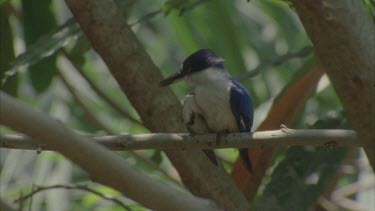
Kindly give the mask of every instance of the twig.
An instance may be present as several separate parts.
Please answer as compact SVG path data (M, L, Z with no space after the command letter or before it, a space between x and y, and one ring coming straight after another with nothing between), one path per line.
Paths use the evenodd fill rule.
M33 201L33 197L31 195L30 199L29 208L28 206L29 209L27 210L31 211ZM32 193L36 187L34 183L33 182L31 189Z
M167 15L169 14L171 9L175 8L176 9L180 9L179 15L181 15L186 12L193 9L203 3L209 0L198 0L193 2L190 3L190 4L180 7L186 2L179 2L172 6L172 8L171 8L166 11L162 9L163 8L151 12L143 16L134 22L129 24L129 26L133 27L134 26L150 19L155 17L160 14L165 13L163 14ZM168 4L167 2L166 4ZM166 6L165 4L164 6Z
M58 70L58 75L62 82L69 91L69 92L72 96L75 102L80 106L84 113L84 114L91 124L92 124L96 127L105 131L110 134L112 134L114 133L110 128L103 124L100 120L95 117L86 104L83 100L81 96L79 96L77 92L70 82L67 79L62 73L61 70Z
M108 136L92 137L95 141L111 150L118 151L128 150L161 149L212 149L235 148L244 148L264 146L295 146L308 145L323 146L325 143L335 141L338 146L355 147L360 147L359 142L354 131L350 130L295 130L285 133L280 130L258 132L252 133L235 133L224 135L220 137L220 142L211 140L217 140L217 134L208 134L198 135L182 134L162 133L146 134L130 135ZM19 135L4 134L0 136L0 148L35 150L38 148L36 141L25 136ZM53 148L42 145L43 150L54 150Z
M339 209L339 207L333 202L328 199L324 196L323 196L319 197L319 198L317 202L317 205L314 207L317 207L319 205L318 209L314 209L317 210L321 210L334 211L338 211Z
M111 99L101 90L94 84L94 82L87 77L82 69L74 60L64 48L62 48L61 51L63 54L70 62L75 68L77 71L85 80L93 91L107 103L113 109L123 116L125 118L129 120L134 123L138 124L140 126L144 127L142 123L138 120L133 117L124 109Z
M158 9L158 10L151 12L143 16L134 22L129 24L129 26L133 27L134 26L138 24L154 17L162 13L163 11L162 9Z
M17 209L12 205L11 205L6 201L2 198L0 200L0 210L3 211L17 211Z
M17 210L22 211L23 209L23 200L20 200L18 204L19 204L19 209ZM23 197L23 193L22 190L20 193L20 197Z
M58 185L46 186L39 186L35 185L35 191L33 187L33 189L30 193L24 196L22 196L15 200L15 203L26 200L26 199L31 197L31 198L36 194L40 192L52 189L60 189L58 188L66 189L70 189L81 190L89 192L94 194L106 200L111 201L122 207L126 210L132 211L131 210L131 209L120 200L114 197L110 196L107 195L86 186L87 185L67 184L56 184Z
M351 199L347 198L349 196L356 193L367 189L374 188L374 183L368 183L366 184L362 182L357 182L353 183L343 187L336 190L331 194L331 198L332 202L336 204L340 207L345 209L346 210L365 210L363 206L357 202Z
M178 186L182 186L182 184L181 180L179 176L172 173L163 168L155 162L151 160L135 150L131 150L130 153L132 153L136 159L137 159L145 163L151 167L152 168L158 171L168 178L168 179L176 185Z
M289 52L285 54L274 58L269 61L264 62L259 65L254 69L248 72L241 74L238 78L238 80L242 81L248 78L253 77L260 73L263 70L269 67L274 65L278 65L294 58L298 58L305 57L311 53L313 49L313 47L309 46L307 46L295 52Z
M13 4L8 0L5 2L1 3L2 5L0 6L2 6L6 9L9 14L13 14L17 19L18 21L22 22L23 18L23 14L13 6Z
M360 182L356 182L351 184L350 184L338 189L333 192L331 196L334 200L337 199L350 196L351 195L356 193L367 189L374 188L375 183L373 182L365 184L366 183Z

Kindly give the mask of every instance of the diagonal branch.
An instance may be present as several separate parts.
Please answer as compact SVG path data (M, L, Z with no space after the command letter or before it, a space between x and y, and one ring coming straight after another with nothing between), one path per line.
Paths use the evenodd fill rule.
M62 82L66 87L68 89L74 100L77 104L83 111L86 118L91 124L98 129L103 130L108 134L111 135L115 134L113 130L110 128L94 114L89 107L78 93L71 83L70 83L64 75L60 69L58 72L60 78ZM181 185L180 179L169 172L161 168L161 167L151 160L147 158L138 152L133 150L129 152L137 159L140 160L156 170L160 172L168 178L177 185ZM40 152L43 148L44 147L38 146L38 152Z
M119 156L92 142L90 138L82 136L71 130L61 123L52 119L46 115L33 109L0 91L0 123L15 130L26 134L37 140L42 144L52 147L70 159L76 164L88 172L93 179L103 184L111 187L119 191L128 197L138 202L151 209L158 210L217 210L216 205L209 201L204 199L195 197L188 193L173 188L166 184L148 177L147 175L133 168Z
M137 124L140 126L144 127L142 123L138 120L133 117L124 109L111 99L101 90L94 84L94 82L87 77L82 69L74 60L68 52L63 48L62 47L61 51L63 54L69 61L74 67L81 76L81 77L85 79L85 80L93 91L109 105L116 111L124 117L132 122Z
M290 129L286 132L282 130L267 131L251 133L236 133L219 136L215 134L192 135L188 134L171 134L167 133L147 134L112 136L108 136L92 137L93 140L111 150L117 151L130 150L159 149L212 149L256 147L263 146L293 146L310 145L315 146L324 145L329 148L338 146L351 147L359 147L357 139L354 131L348 130L294 130ZM44 150L54 150L51 147L38 145L36 141L26 136L11 134L0 135L0 148L19 149L29 149L36 150L41 147Z
M113 130L108 127L93 114L90 110L88 106L82 98L77 92L75 88L73 87L71 83L68 82L67 78L63 75L61 70L58 70L58 75L61 80L63 84L67 89L73 98L75 103L83 110L84 115L86 118L90 123L91 124L98 129L99 129L103 130L109 134L113 134Z

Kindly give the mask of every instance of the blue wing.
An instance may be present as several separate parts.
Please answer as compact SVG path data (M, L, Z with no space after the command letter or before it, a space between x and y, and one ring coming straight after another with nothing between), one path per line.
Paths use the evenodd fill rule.
M253 105L251 97L244 86L237 81L233 79L232 80L233 86L231 87L230 94L230 104L232 112L236 120L237 125L239 129L239 132L250 132L253 124Z
M238 128L239 128L239 132L250 132L253 124L253 114L254 112L252 100L250 95L247 91L245 87L236 80L232 79L233 86L231 87L230 94L230 104L232 112L236 120ZM252 173L252 164L250 159L248 155L248 149L244 148L239 149L241 159L249 172Z

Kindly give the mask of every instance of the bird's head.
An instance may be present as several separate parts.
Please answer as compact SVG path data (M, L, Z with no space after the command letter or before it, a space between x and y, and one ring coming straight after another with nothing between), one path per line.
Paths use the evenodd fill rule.
M197 80L200 76L196 73L206 72L207 69L212 71L208 74L213 74L222 72L226 72L224 66L224 59L215 54L212 50L206 49L202 49L192 54L184 60L179 71L171 75L161 82L159 86L167 86L180 80L185 78L189 79Z

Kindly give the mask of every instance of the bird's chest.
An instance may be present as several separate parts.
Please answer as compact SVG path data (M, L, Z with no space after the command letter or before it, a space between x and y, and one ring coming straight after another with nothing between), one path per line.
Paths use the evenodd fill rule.
M200 87L195 89L195 93L197 105L201 108L204 117L210 130L217 133L232 132L237 132L238 130L237 124L231 110L230 103L229 86L221 86L217 87Z

